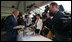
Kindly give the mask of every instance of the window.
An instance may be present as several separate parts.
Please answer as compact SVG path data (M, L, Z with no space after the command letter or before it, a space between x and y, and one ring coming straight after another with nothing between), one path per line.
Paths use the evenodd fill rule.
M71 12L71 1L53 1L59 4L57 5L63 5L64 8L66 12L72 13Z

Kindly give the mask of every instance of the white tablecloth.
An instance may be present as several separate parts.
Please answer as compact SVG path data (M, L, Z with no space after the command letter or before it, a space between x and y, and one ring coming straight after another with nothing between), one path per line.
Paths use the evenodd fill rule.
M23 32L20 32L18 36L17 37L17 41L52 41L52 40L40 35L33 36L35 35L31 36L23 36Z

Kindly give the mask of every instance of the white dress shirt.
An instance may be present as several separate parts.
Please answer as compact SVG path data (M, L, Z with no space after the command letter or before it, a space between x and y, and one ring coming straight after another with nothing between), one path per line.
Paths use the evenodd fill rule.
M12 14L14 17L17 23L17 16L16 16L13 14Z
M37 29L41 29L40 30L42 29L42 25L43 25L42 19L40 19L39 18L38 23L36 19L37 25Z

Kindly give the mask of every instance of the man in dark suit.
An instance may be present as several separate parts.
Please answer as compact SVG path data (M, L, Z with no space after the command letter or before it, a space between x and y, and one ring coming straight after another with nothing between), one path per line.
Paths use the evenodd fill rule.
M5 25L6 33L6 37L7 41L16 41L17 33L17 25L18 25L17 21L17 17L19 13L19 11L18 10L14 10L13 14L7 17L4 25Z
M65 17L64 16L64 13L60 12L62 11L59 11L57 3L53 2L55 3L51 3L50 6L49 10L54 14L53 19L52 17L53 28L54 32L53 30L55 36L54 36L53 40L58 41L67 41L68 39L66 35L67 35L67 32L64 31L66 31L64 27L64 23L63 25L61 18Z

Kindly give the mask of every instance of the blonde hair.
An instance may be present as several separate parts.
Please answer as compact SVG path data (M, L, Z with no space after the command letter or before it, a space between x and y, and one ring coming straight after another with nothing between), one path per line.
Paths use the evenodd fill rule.
M18 11L16 8L12 13L14 13Z

